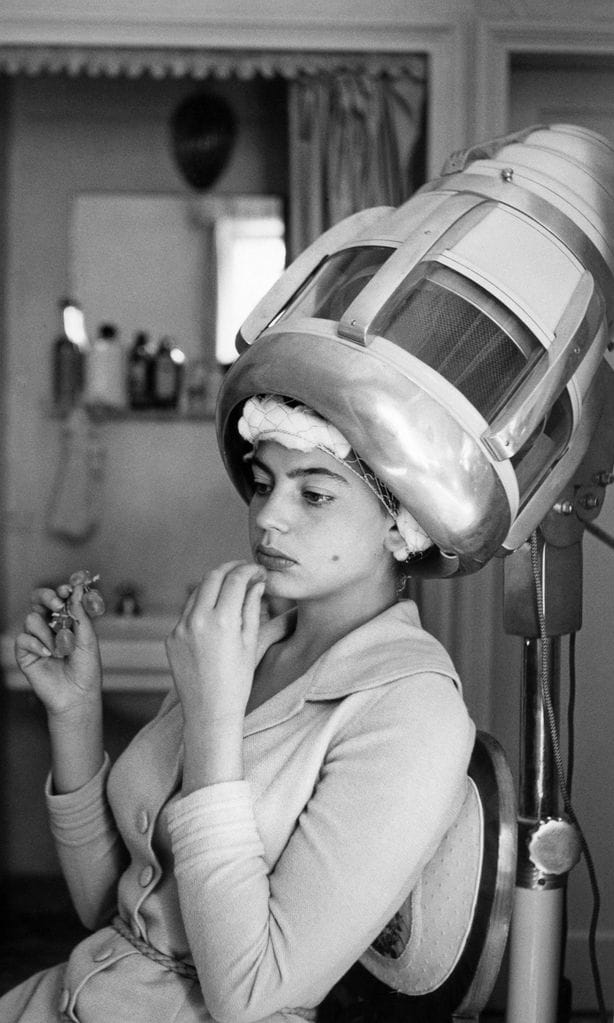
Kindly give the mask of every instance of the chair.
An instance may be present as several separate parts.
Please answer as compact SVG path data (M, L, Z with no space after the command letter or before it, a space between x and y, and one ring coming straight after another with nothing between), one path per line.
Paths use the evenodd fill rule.
M496 982L507 941L515 880L516 844L516 803L512 777L501 746L488 733L478 731L468 771L469 781L467 796L459 816L424 871L419 884L377 939L328 996L318 1012L319 1023L446 1023L450 1021L478 1021Z

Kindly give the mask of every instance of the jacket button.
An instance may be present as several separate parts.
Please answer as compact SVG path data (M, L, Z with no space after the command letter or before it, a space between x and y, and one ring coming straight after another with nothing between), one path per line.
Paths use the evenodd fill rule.
M64 988L61 994L59 1006L59 1011L62 1013L66 1011L68 1007L70 1000L70 989Z
M137 821L137 825L139 832L143 834L147 833L149 826L149 813L145 810L141 810L138 815Z
M147 865L141 872L139 880L142 887L147 887L150 883L154 875L154 869L151 865Z
M111 957L114 951L114 947L111 945L102 945L98 951L94 954L93 959L94 962L102 962L106 960Z

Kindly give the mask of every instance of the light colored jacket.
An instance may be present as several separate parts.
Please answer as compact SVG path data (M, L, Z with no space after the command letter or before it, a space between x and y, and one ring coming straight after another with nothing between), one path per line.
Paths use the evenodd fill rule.
M222 1023L304 1019L374 939L410 891L464 802L467 768L475 733L462 700L458 680L445 650L421 628L415 604L404 600L335 644L304 675L246 717L244 746L245 780L213 785L181 798L182 711L174 693L167 698L155 720L141 731L110 772L108 766L78 793L48 797L52 826L65 874L79 915L90 928L105 925L116 906L133 931L158 949L196 964L199 984L169 972L138 953L129 942L107 927L82 942L68 961L62 1009L82 1023L122 1020L173 1023L214 1019ZM260 654L290 628L288 615L263 627Z

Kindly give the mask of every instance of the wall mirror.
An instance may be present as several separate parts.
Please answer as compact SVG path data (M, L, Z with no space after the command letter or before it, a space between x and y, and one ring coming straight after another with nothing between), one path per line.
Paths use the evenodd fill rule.
M285 268L285 240L283 203L279 197L256 195L178 195L83 193L73 199L70 233L70 284L72 295L83 307L88 336L93 339L101 323L114 323L125 344L130 345L137 332L146 331L154 346L161 337L170 336L190 360L201 359L209 365L231 363L236 356L233 340L242 321Z

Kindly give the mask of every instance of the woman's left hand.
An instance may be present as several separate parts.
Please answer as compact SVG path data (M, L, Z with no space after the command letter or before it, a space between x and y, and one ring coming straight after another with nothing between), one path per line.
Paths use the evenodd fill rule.
M166 641L167 654L185 718L196 716L201 723L211 726L243 719L255 672L261 600L264 590L265 570L253 563L231 561L210 572L190 596L178 622Z

